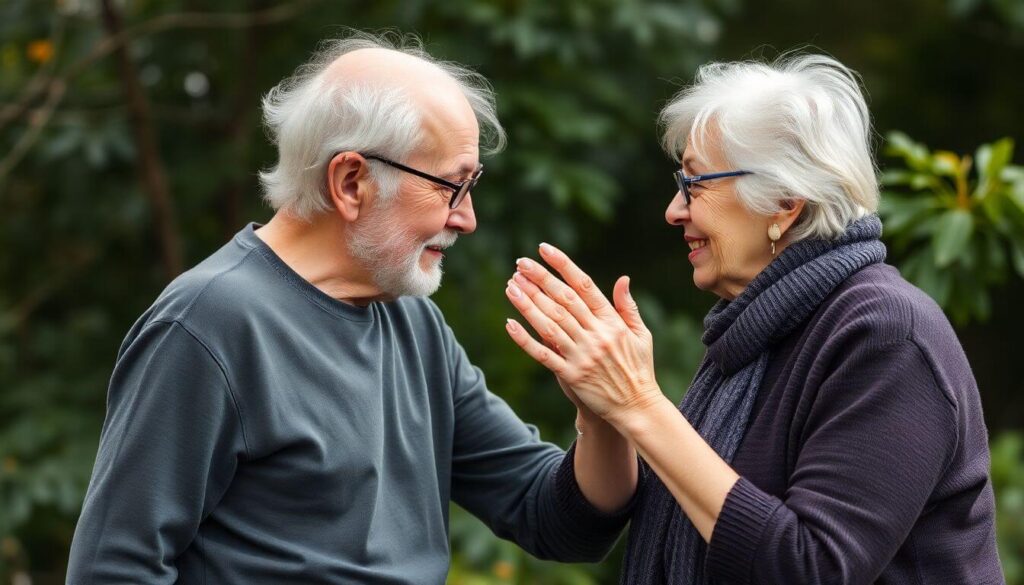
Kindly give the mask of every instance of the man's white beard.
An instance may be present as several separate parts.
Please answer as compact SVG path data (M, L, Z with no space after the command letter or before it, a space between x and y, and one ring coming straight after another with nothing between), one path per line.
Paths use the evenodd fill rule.
M446 229L426 242L419 241L407 231L395 225L389 218L393 203L379 207L374 207L363 221L352 225L348 236L350 253L369 270L375 284L385 294L396 298L402 296L429 296L439 288L443 275L441 258L436 261L425 272L420 266L420 260L427 246L438 246L445 248L453 244L459 235L455 230Z

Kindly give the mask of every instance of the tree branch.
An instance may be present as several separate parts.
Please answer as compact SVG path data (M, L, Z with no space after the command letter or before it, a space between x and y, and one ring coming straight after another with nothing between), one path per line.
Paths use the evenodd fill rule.
M58 60L56 57L62 44L65 27L65 19L58 15L56 19L56 25L51 33L49 41L53 48L53 56L33 75L19 99L14 103L5 105L0 111L0 129L10 121L24 114L31 105L37 95L47 89L53 80L52 74Z
M149 103L140 83L134 65L122 43L115 51L122 85L128 104L139 160L140 182L150 201L157 233L165 275L170 281L183 271L182 247L166 172L159 152L157 132L153 122ZM117 37L121 31L120 17L109 0L102 0L101 5L104 25L110 37Z
M0 160L0 185L3 185L5 178L35 144L45 127L49 122L57 106L63 98L66 92L66 85L62 82L58 81L48 95L47 100L39 110L33 112L29 117L28 128L5 157Z
M44 79L34 79L35 83L30 83L14 103L5 105L0 111L0 131L13 120L20 118L27 109L43 95L53 93L61 83L66 85L95 62L118 50L136 38L178 28L220 28L233 29L268 25L292 18L314 0L297 0L287 4L283 4L255 13L228 13L222 14L200 13L183 13L163 15L120 31L115 35L111 35L96 43L89 53L71 65L60 75Z

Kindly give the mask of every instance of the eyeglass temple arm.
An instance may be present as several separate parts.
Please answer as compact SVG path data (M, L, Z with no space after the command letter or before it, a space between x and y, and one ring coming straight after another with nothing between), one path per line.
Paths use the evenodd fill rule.
M419 177L428 180L435 182L453 190L458 191L461 185L459 185L416 169L373 155L363 157L365 158L378 161L390 166Z
M704 175L698 175L690 177L684 176L685 181L689 184L691 183L714 179L753 174L753 172L740 170L741 171L733 171L717 173L713 173Z

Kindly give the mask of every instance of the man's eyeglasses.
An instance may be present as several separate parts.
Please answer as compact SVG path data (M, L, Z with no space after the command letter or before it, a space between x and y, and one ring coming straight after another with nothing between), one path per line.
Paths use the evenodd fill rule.
M449 209L456 209L465 197L476 185L483 171L483 165L480 165L474 174L467 180L457 183L451 182L424 172L387 159L374 155L364 155L365 159L375 160L395 168L401 171L409 173L450 189L454 192L449 201Z
M710 180L753 174L753 172L741 170L714 173L692 176L688 176L680 169L673 172L678 189L683 195L688 207L692 198L689 186L692 184Z

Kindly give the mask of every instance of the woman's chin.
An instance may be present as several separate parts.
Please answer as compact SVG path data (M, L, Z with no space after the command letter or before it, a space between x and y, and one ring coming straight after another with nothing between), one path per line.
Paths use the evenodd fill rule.
M695 287L700 290L706 292L712 290L714 286L714 282L701 273L700 269L694 270L693 279Z

